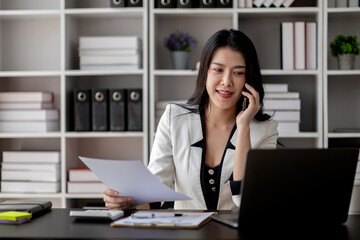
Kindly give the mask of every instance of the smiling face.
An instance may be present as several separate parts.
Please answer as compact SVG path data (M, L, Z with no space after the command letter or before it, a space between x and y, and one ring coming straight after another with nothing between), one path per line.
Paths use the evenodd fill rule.
M220 47L215 51L208 70L206 84L206 89L208 93L209 97L209 106L211 109L226 110L231 110L236 112L236 106L238 101L242 95L242 91L244 87L246 81L245 70L245 60L243 56L240 52L233 50L228 47Z

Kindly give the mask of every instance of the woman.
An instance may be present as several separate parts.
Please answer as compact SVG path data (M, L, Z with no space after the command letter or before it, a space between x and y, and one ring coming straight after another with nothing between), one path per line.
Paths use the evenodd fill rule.
M220 30L210 37L203 50L196 88L193 95L185 105L168 105L159 123L150 158L148 169L162 181L170 187L175 182L175 190L189 196L192 200L175 202L174 209L206 209L211 210L236 209L240 202L239 198L241 181L243 177L247 151L252 148L275 148L278 136L277 123L267 115L263 113L261 108L264 94L260 69L255 48L252 42L244 33L234 30ZM133 203L131 197L123 197L108 188L105 192L104 200L108 209L126 209Z

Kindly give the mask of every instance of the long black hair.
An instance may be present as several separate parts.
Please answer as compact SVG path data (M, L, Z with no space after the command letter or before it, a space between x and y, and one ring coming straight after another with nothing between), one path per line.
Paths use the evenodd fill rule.
M211 36L206 43L202 52L200 63L199 74L198 72L196 87L193 94L189 99L186 105L192 109L196 111L204 112L209 104L209 96L206 90L206 85L208 70L215 51L221 47L229 47L234 50L241 52L245 59L246 67L246 82L253 87L259 93L260 99L260 109L254 118L258 121L266 121L271 117L262 111L264 94L263 82L257 55L255 47L250 38L240 31L232 29L222 29ZM237 114L241 111L242 107L243 97L241 97L237 103ZM194 106L198 106L199 107L195 110Z

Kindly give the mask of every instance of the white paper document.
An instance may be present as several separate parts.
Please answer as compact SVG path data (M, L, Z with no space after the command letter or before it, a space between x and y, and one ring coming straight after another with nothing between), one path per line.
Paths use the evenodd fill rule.
M88 168L92 170L99 179L109 188L118 191L120 196L128 196L133 198L134 202L134 206L146 203L164 201L187 200L192 199L187 196L176 192L164 184L154 175L147 169L141 161L108 160L83 157L78 157L83 161Z

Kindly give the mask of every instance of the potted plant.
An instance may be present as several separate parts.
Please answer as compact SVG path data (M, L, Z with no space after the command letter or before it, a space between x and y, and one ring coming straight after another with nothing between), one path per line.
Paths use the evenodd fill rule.
M174 33L171 33L169 37L165 39L165 46L171 51L173 68L176 69L188 69L189 67L189 54L196 44L196 41L190 34L178 31Z
M354 69L355 57L357 55L359 55L359 44L357 40L357 36L351 36L337 35L334 39L330 44L330 48L331 54L332 56L337 57L339 69L343 70Z

